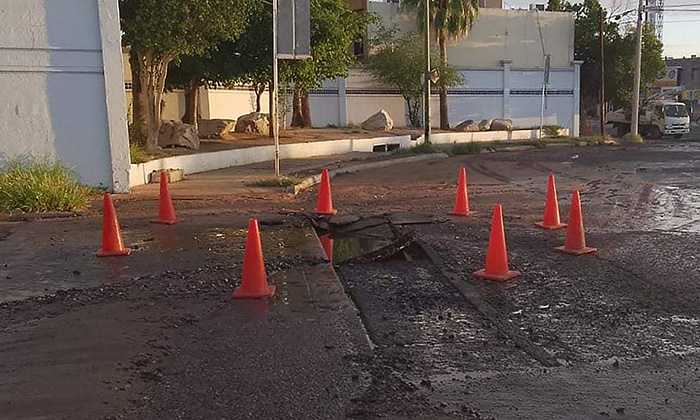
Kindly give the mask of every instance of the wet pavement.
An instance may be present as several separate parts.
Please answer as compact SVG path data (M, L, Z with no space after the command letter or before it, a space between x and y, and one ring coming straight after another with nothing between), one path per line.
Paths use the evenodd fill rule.
M96 260L100 226L97 218L0 224L0 366L0 417L95 419L215 418L568 419L696 419L700 389L700 293L697 257L700 250L700 183L697 179L700 142L670 140L632 146L572 147L459 156L340 176L333 181L334 205L342 213L329 221L315 219L321 242L300 210L313 208L314 192L305 192L295 199L267 194L257 205L233 206L224 213L197 215L174 227L152 226L133 209L151 201L118 201L126 243L136 249L131 259ZM532 225L542 217L546 176L556 175L562 217L566 222L570 189L581 189L587 240L599 253L574 258L554 251L563 241L564 231L543 232ZM260 215L267 269L279 293L273 301L239 302L229 297L239 278L247 217L255 207ZM492 206L503 203L510 264L524 275L503 284L476 280L471 273L483 267ZM463 164L468 170L472 218L450 218L457 171Z

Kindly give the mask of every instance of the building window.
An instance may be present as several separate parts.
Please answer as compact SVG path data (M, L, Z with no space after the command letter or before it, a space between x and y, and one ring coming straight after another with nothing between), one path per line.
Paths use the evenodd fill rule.
M694 67L696 68L692 68L691 73L691 80L698 80L700 77L700 68Z

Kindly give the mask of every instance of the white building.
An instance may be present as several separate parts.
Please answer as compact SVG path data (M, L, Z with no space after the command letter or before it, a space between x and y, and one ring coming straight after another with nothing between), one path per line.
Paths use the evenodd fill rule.
M0 167L10 160L31 156L58 159L75 170L84 183L121 192L128 191L130 166L123 80L118 0L1 0L0 5L0 89L2 100L0 106Z
M466 119L511 118L518 127L533 127L539 125L544 68L544 54L550 55L551 70L545 104L545 124L557 124L570 129L574 135L578 135L580 75L580 63L574 62L574 17L572 13L548 12L533 10L506 10L490 7L480 8L478 19L468 36L448 45L448 58L451 64L457 68L463 79L463 85L450 90L448 95L450 123L455 125ZM404 33L415 32L417 27L414 17L401 12L399 4L394 2L372 1L367 4L369 11L377 13L383 17L386 24L394 24ZM401 110L396 97L392 97L389 91L374 91L373 99L382 104L402 124ZM348 80L345 91L353 94L367 91L354 73ZM434 125L439 126L438 100L436 95L433 100L431 119ZM364 116L350 113L348 123L355 123Z

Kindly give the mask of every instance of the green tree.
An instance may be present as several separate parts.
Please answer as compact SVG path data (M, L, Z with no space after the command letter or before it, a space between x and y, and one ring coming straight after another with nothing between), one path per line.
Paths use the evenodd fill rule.
M357 13L350 8L346 0L311 0L310 4L311 18L311 59L301 60L280 60L280 76L283 81L293 83L294 87L293 98L293 112L292 125L302 127L312 126L309 102L309 90L319 86L324 80L347 75L348 68L355 62L355 58L348 51L354 42L361 40L368 23L373 20L370 15Z
M198 103L198 94L200 87L207 85L221 85L228 86L238 83L253 86L256 96L256 113L261 111L261 97L272 76L272 14L270 5L259 3L253 7L246 29L237 39L220 42L216 47L199 56L184 56L170 65L166 85L168 89L180 88L185 90L185 111L183 122L196 125Z
M573 4L565 0L549 0L547 10L571 12L575 14L575 59L583 61L581 72L581 99L584 109L591 108L599 102L599 94L601 83L600 71L599 34L598 24L599 14L603 14L603 23L606 99L616 107L629 107L632 96L636 38L634 30L623 31L617 22L611 19L606 11L597 0L585 0L581 3ZM643 32L642 73L642 89L647 85L663 75L664 65L662 54L663 45L650 28L646 27Z
M435 32L440 54L441 66L448 66L447 47L447 41L451 39L458 39L467 36L478 16L479 8L479 0L431 0L430 7L430 21L431 27ZM440 86L439 90L440 100L440 127L445 130L450 128L447 92L446 88ZM419 31L424 33L425 23L425 0L404 0L403 5L416 12L418 19Z
M207 83L207 70L206 63L210 57L183 56L178 59L170 63L168 70L166 81L166 90L183 89L185 98L185 110L181 119L183 123L191 124L197 127L198 123L199 93L199 88Z
M134 79L138 84L139 92L134 92L134 96L141 98L141 106L134 107L134 123L141 124L146 134L146 147L150 152L158 149L157 141L161 115L161 104L169 63L184 54L199 56L223 40L235 38L244 30L249 8L249 0L120 0L121 28L123 32L123 42L131 48L131 62L138 64L132 67ZM137 111L144 115L136 115Z
M408 36L395 39L387 37L387 32L382 32L382 42L378 44L377 51L368 59L367 67L376 79L386 85L398 89L407 104L407 116L411 126L421 126L421 108L423 88L423 69L424 51L421 38L414 36ZM444 89L457 85L461 82L458 72L452 67L439 60L438 70L440 77L437 85ZM437 59L437 54L433 51L432 55Z

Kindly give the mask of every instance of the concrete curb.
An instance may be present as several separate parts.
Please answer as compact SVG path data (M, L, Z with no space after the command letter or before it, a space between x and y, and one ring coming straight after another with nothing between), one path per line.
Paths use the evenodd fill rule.
M353 173L361 171L385 167L398 164L440 159L449 157L446 153L434 153L387 160L363 164L332 170L329 171L329 175L331 179L340 174ZM302 182L292 187L287 187L286 192L297 194L301 191L320 183L321 177L321 173L313 176L305 178Z

